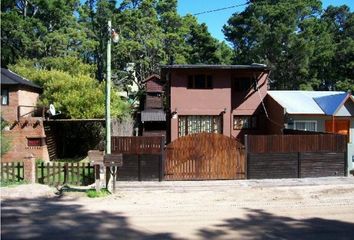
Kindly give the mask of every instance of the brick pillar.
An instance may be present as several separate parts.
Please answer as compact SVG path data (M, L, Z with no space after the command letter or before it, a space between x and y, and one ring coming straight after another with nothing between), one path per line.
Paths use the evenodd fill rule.
M36 179L35 173L36 169L35 158L31 153L29 156L25 157L23 162L24 164L24 180L29 183L35 183Z

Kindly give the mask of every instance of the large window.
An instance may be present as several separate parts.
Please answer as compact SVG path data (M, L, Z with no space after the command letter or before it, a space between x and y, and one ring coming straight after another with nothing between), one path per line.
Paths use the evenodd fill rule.
M307 120L296 120L293 122L293 126L292 128L295 130L312 131L317 131L317 121ZM290 127L291 128L291 124Z
M1 90L1 105L9 105L9 93L8 89L4 88L2 89Z
M188 76L188 86L186 86L190 89L212 89L213 86L212 77L211 75L207 75L201 74L199 75L192 75Z
M256 88L255 81L252 77L238 77L233 79L235 80L233 81L234 85L234 90L238 92L243 92L251 90L251 88Z
M234 116L233 119L233 128L234 130L249 129L257 129L258 125L258 121L257 116Z
M216 133L222 133L222 116L217 115L215 116L179 116L178 121L178 135L179 137L184 136L190 134L203 132Z

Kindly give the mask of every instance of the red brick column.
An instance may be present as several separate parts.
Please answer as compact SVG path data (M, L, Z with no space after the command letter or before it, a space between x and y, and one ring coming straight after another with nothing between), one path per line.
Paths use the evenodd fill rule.
M29 183L35 183L36 179L35 173L36 171L35 157L31 154L29 156L25 157L23 162L24 164L24 180Z

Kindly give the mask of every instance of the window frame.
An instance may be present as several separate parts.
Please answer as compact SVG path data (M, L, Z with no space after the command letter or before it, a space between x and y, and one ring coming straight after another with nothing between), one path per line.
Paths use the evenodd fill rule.
M7 88L1 88L1 105L4 106L8 106L9 104L9 89ZM5 92L6 90L6 102L5 104L3 103L4 97L3 97L5 94L2 93Z
M27 137L27 147L40 147L45 146L45 142L43 137ZM39 141L39 144L35 144L35 142L30 142L32 141Z
M318 121L316 120L293 120L293 130L306 131L312 131L317 132L318 126ZM311 130L297 129L296 127L296 123L315 123L315 130Z
M187 84L187 89L195 89L202 90L213 89L213 76L209 74L194 74L192 75L188 75ZM204 79L203 78L204 83L204 87L197 87L197 83L198 77L203 77Z
M259 127L259 119L258 115L233 115L233 120L232 124L233 130L257 130ZM248 121L250 122L249 126L251 127L244 127L238 128L236 124L235 123L236 118L248 118Z
M200 123L203 117L210 117L212 121L211 127L212 127L210 134L211 133L215 133L215 131L219 131L216 133L223 134L223 116L221 115L179 115L178 118L178 125L177 123L178 131L178 137L181 137L186 136L192 134L188 132L189 127L188 122L188 118L191 117L196 117L200 118L198 120ZM180 125L180 120L181 118L185 118L184 134L182 135L181 136ZM219 122L220 126L220 129L215 128L215 121L221 121ZM197 132L200 133L202 132ZM204 130L203 132L205 132Z

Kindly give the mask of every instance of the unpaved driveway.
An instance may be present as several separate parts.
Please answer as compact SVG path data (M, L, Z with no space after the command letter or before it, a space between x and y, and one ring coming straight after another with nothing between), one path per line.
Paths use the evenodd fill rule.
M65 194L61 197L46 197L21 199L17 197L12 199L2 196L2 239L190 239L354 239L354 177L346 178L298 179L279 180L172 182L118 182L118 193L109 197L101 199L91 199L84 197L80 191Z

